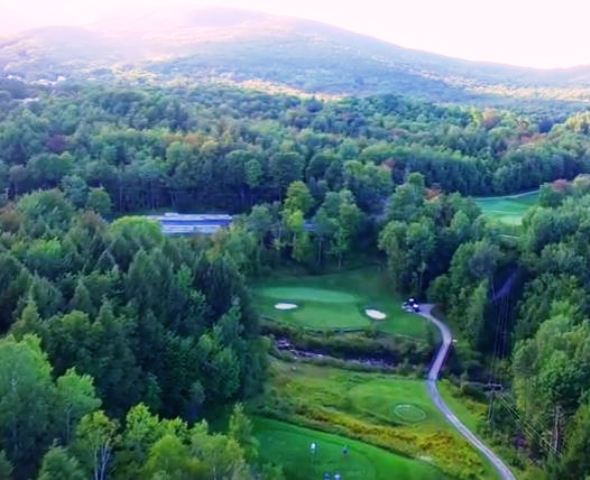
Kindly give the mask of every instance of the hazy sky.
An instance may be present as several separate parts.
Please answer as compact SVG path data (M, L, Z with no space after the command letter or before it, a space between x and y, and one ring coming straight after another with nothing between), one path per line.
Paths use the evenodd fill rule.
M95 21L116 11L124 11L140 6L166 6L171 9L176 4L233 6L314 19L380 38L400 45L468 59L491 61L538 67L563 67L590 63L590 54L588 28L590 21L590 0L343 0L0 0L0 33L12 33L16 30L52 24L82 25Z

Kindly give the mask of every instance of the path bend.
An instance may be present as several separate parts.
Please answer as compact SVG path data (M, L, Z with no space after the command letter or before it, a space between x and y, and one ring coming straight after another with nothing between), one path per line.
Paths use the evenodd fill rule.
M466 440L486 457L492 464L503 480L516 480L515 476L504 462L455 416L442 397L438 389L437 382L453 341L452 335L448 326L436 318L432 314L433 305L429 304L420 304L420 315L428 320L438 328L441 334L442 339L442 343L440 348L436 354L434 361L428 373L427 382L427 386L429 394L433 402L441 413Z

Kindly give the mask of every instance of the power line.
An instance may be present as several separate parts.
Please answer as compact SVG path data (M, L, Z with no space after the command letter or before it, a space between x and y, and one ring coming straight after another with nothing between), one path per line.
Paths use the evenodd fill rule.
M519 424L519 428L526 433L527 433L532 437L538 437L540 441L546 445L551 450L551 445L546 439L544 434L536 430L525 420L520 417L517 411L504 401L500 399L500 401L504 407L505 411L511 415L515 421Z
M506 410L516 421L521 429L532 437L536 436L549 452L561 458L560 448L555 448L553 443L547 440L546 435L535 428L530 421L522 417L514 407L504 398L500 395L498 399L502 404Z
M500 361L505 352L504 343L505 345L505 332L508 316L508 312L509 294L500 298L500 303L498 310L497 322L494 349L488 380L488 386L492 386L492 382L502 383L499 375L500 369ZM492 389L492 392L488 409L488 421L493 427L495 393Z
M562 431L563 415L561 405L557 404L554 409L554 417L552 433L552 444L554 452L560 452L562 444Z
M553 422L551 430L540 429L528 419L519 413L518 409L510 403L502 394L497 395L492 389L488 412L488 421L492 429L494 428L494 417L496 409L495 404L497 399L507 413L512 417L520 431L532 438L536 438L548 453L560 458L565 444L562 432L564 420L563 410L559 404L555 406L551 415L546 415L547 421L552 416ZM488 385L492 385L492 381L502 384L504 379L501 369L501 361L508 353L509 348L508 335L508 327L511 316L510 307L511 291L507 290L500 300L497 310L497 320L493 353L488 380Z

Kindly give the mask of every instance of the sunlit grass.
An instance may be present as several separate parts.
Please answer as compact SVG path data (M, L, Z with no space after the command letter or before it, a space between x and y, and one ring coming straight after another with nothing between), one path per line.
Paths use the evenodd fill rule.
M266 418L256 417L254 422L256 435L259 441L262 461L282 464L287 478L293 480L323 479L323 473L339 473L345 480L389 480L393 478L408 480L430 480L447 478L438 470L424 461L410 459L367 444L344 437L326 433ZM316 452L312 455L310 447L313 441L317 446ZM347 453L343 454L346 447Z
M255 305L262 315L282 323L318 330L360 329L372 326L380 331L417 338L425 338L431 326L428 322L419 316L408 313L401 308L403 298L391 288L384 269L375 266L316 276L306 275L278 274L255 284L253 289ZM383 320L373 320L364 313L367 308L379 310L388 316ZM299 308L289 311L280 311L275 308L275 303L284 302L296 304Z

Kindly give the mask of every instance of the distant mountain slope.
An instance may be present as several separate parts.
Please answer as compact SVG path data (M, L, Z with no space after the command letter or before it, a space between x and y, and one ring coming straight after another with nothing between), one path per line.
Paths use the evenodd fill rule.
M372 38L316 22L233 9L209 8L138 12L131 18L107 20L84 29L55 27L27 32L0 42L0 72L30 79L37 79L60 75L106 78L125 75L129 77L146 74L154 81L191 80L261 81L314 93L352 94L399 93L439 101L466 101L498 98L504 96L586 101L590 96L590 68L545 71L491 64L470 62L403 48Z
M113 38L109 38L100 33L78 28L66 27L51 27L31 31L6 39L0 39L0 71L7 75L14 75L22 77L27 80L48 79L61 75L76 72L84 73L91 65L113 65L131 57L132 49L121 44L120 40Z

